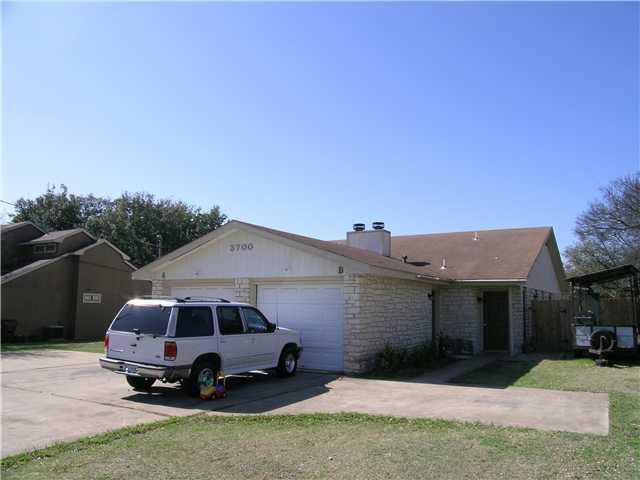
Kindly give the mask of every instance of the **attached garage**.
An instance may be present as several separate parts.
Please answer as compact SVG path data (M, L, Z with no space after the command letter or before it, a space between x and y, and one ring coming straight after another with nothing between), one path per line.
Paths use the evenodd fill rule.
M344 308L343 285L310 284L303 283L299 284L273 285L257 285L257 306L266 315L269 320L281 327L291 328L300 332L304 348L304 353L300 361L301 368L334 371L341 371L343 367L343 330Z

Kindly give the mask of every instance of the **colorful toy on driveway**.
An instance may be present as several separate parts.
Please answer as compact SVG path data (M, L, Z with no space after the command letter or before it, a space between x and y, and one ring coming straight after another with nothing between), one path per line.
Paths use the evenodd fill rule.
M212 375L207 375L202 377L200 383L200 398L203 400L217 399L226 397L226 378L220 371L218 374Z
M200 391L199 395L202 400L208 400L212 398L215 394L216 381L215 374L211 373L204 374L204 373L200 375L199 382Z

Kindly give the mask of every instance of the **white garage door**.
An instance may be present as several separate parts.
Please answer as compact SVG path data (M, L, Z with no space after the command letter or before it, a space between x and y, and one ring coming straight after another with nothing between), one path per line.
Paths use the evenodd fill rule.
M200 286L180 287L172 287L171 292L172 296L181 298L190 297L198 297L221 298L231 301L236 301L234 287L208 286L198 285Z
M303 351L300 363L302 368L335 371L343 371L343 328L344 310L343 289L341 285L325 285L295 284L297 285L259 286L257 299L258 307L267 317L271 321L280 326L294 329L300 332L302 337Z

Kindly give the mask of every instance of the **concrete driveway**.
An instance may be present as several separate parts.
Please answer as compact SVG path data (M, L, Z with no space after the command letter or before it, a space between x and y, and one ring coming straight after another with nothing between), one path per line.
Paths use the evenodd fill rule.
M228 385L230 392L227 399L206 402L190 398L176 386L159 384L149 393L134 392L126 383L124 378L99 368L96 353L44 351L2 353L2 457L42 447L58 441L67 441L125 426L167 418L206 412L218 414L286 414L328 412L355 412L412 417L439 418L583 433L607 435L609 427L608 395L518 388L497 389L456 386L433 382L433 377L408 381L373 380L343 377L326 374L301 373L290 379L280 379L272 375L257 373L232 378Z

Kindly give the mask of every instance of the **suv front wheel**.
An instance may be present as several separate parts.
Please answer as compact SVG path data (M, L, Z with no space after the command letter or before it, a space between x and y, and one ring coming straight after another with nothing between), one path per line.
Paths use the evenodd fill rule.
M286 347L281 354L277 368L277 372L280 377L292 377L296 373L298 362L298 357L296 349L293 347Z

